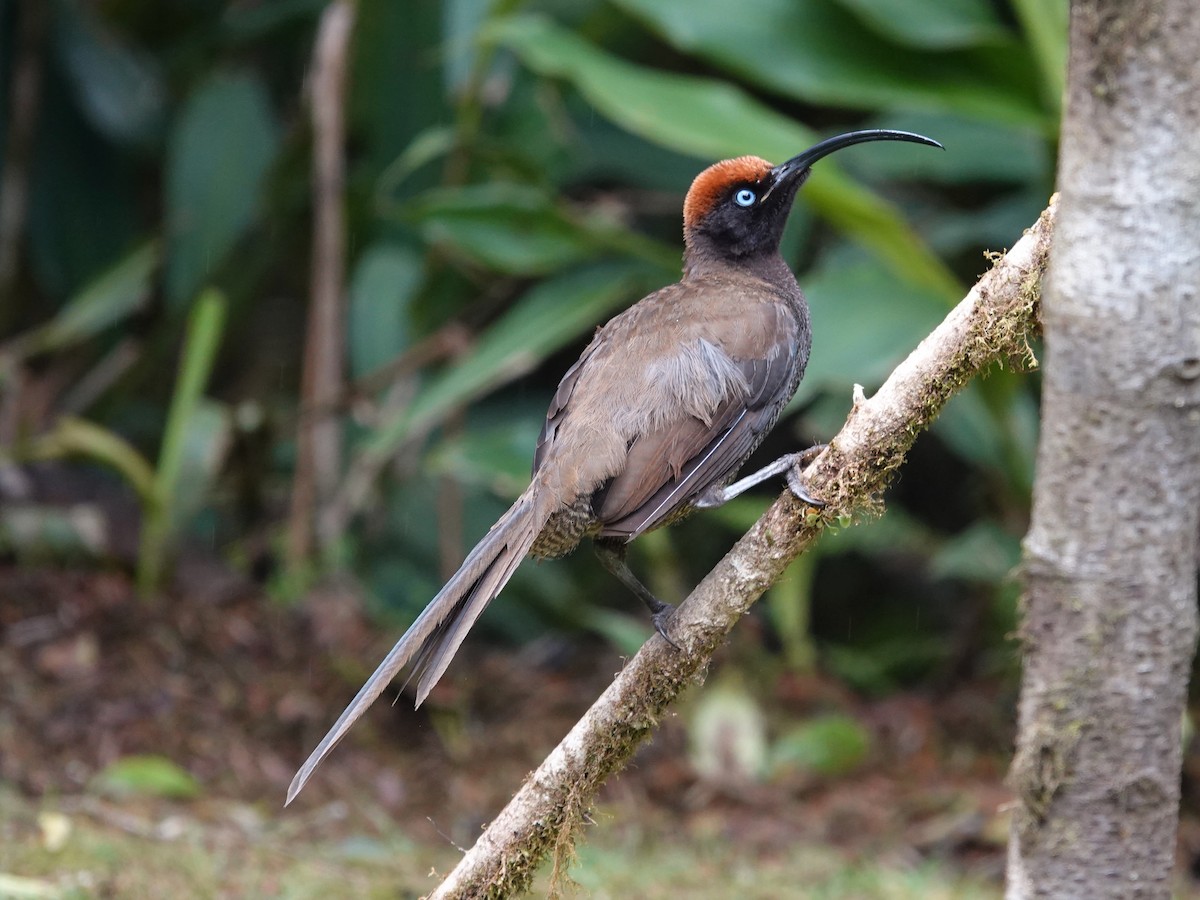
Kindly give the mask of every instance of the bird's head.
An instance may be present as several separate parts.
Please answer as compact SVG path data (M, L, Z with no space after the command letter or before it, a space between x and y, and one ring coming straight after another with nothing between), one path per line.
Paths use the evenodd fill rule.
M942 147L937 141L909 132L875 129L842 134L823 141L776 167L759 157L745 156L716 163L699 174L688 191L684 205L684 235L689 265L704 260L731 262L743 262L755 257L772 256L778 252L781 237L797 191L811 173L813 164L827 155L854 144L882 140L905 141Z

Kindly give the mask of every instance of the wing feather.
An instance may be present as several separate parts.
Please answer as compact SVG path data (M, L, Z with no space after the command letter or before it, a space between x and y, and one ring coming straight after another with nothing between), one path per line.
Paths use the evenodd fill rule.
M621 536L630 540L671 518L678 510L691 504L708 486L727 482L772 428L797 376L793 329L782 327L775 329L764 356L732 359L743 375L746 391L728 393L708 422L695 417L671 423L634 441L629 449L626 466L597 496L593 504L604 536Z

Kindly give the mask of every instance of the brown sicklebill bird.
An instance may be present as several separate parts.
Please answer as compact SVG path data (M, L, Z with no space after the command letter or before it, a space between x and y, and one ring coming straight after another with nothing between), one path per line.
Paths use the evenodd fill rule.
M804 501L820 505L805 493L796 468L802 454L791 454L732 485L733 477L770 430L797 389L809 357L811 338L808 304L778 249L796 193L818 160L842 148L868 141L906 141L942 147L930 138L902 131L864 130L832 137L778 166L751 155L717 163L698 175L687 194L683 208L685 248L682 281L652 293L602 327L563 379L552 400L534 455L532 483L491 529L389 653L295 776L286 799L290 804L325 757L404 666L412 664L418 707L436 684L475 621L506 584L524 556L559 557L573 550L585 536L592 538L603 564L648 605L657 629L666 640L670 607L645 588L624 562L625 544L646 531L675 521L694 509L718 506L761 481L787 471L792 489Z

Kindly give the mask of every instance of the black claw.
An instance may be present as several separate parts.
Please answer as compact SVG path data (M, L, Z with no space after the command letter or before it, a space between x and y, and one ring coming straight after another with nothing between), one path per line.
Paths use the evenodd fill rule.
M681 650L678 644L674 642L667 632L666 627L671 618L675 608L670 604L659 601L659 608L652 615L652 621L657 632L668 644L676 650Z
M802 488L799 489L793 488L793 492L796 497L806 504L818 510L825 508L827 504L823 501L811 496Z
M804 484L802 470L818 455L824 450L827 445L817 445L802 453L796 465L787 472L787 482L792 493L803 502L817 509L823 509L827 504L809 494ZM806 462L805 457L809 457Z

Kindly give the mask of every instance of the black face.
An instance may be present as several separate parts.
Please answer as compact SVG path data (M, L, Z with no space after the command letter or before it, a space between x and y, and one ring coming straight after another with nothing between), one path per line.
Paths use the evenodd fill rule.
M780 178L773 169L757 182L742 182L732 185L704 219L698 224L696 237L702 238L707 252L730 259L742 259L759 255L776 253L797 191L810 174L811 168L786 172Z
M742 261L758 256L777 253L781 237L797 191L807 179L817 161L837 151L856 144L875 141L898 141L918 143L941 148L942 144L921 135L895 130L871 129L838 135L822 141L800 154L768 171L759 181L734 183L695 228L699 245L694 250L706 256Z

